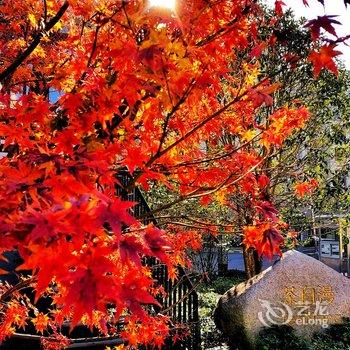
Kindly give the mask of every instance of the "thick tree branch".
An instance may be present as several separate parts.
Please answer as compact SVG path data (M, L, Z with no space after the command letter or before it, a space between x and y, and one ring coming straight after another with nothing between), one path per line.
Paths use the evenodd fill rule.
M9 76L13 74L16 70L30 55L36 48L40 43L45 33L51 30L54 26L61 18L66 11L69 6L69 2L65 1L61 8L59 10L54 17L52 17L50 21L46 23L45 28L37 34L32 43L28 46L26 50L19 54L13 63L2 72L0 74L0 82L4 82Z

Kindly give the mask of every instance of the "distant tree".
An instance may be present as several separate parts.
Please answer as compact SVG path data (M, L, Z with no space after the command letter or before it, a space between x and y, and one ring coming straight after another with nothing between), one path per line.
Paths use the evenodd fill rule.
M293 134L275 156L270 159L269 169L269 191L277 207L283 214L286 221L295 225L310 226L312 218L309 212L306 218L304 212L311 209L316 214L322 214L345 213L349 207L349 175L350 153L349 141L350 129L350 75L341 61L337 62L338 76L325 71L314 80L312 68L307 59L308 48L312 45L312 39L303 27L306 22L296 22L288 11L283 18L285 22L278 31L283 46L288 46L287 50L300 58L297 64L274 78L278 82L283 86L274 96L272 110L287 104L299 103L307 107L311 114L310 118L303 129L298 133ZM266 53L265 59L261 60L265 71L278 69L279 56L284 55L286 51L281 49Z

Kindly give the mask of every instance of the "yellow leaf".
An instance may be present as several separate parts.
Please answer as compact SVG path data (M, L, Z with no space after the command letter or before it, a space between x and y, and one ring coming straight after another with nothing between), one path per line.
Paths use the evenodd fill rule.
M247 142L251 141L257 134L257 131L255 129L251 129L246 131L242 134L242 140L246 141Z
M29 20L31 25L34 27L38 26L37 25L37 21L36 18L33 14L29 14L28 17Z
M227 191L223 189L224 190L220 190L215 193L214 196L217 202L221 204L225 204L226 202L226 197Z
M47 55L46 54L42 47L38 46L38 48L37 46L33 52L33 55L37 57L43 58Z
M58 21L54 26L53 28L56 30L60 30L62 28L62 24L61 21Z

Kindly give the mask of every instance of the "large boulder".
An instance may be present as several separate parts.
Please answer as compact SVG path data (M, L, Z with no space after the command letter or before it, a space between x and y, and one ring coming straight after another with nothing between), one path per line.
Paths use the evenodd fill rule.
M225 293L220 299L214 314L215 322L218 328L229 338L231 342L245 349L254 348L254 343L257 335L262 328L274 325L287 325L293 327L298 335L309 337L316 331L320 331L332 324L341 323L345 317L350 317L350 280L319 261L297 251L293 250L287 252L271 267L253 278L234 287Z

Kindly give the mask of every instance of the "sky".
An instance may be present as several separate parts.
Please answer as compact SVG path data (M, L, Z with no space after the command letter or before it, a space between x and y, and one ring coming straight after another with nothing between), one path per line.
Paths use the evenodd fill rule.
M287 7L292 8L297 17L304 17L308 19L313 19L318 16L329 15L340 15L336 18L334 18L343 24L341 26L337 25L335 28L339 36L344 36L350 34L350 5L346 10L343 0L325 0L325 8L316 0L309 0L309 7L304 7L302 0L283 0ZM341 44L338 48L343 54L340 58L345 62L347 69L350 69L350 47ZM267 4L268 3L273 6L274 4L274 0L267 0ZM350 40L348 40L349 46L350 44Z

